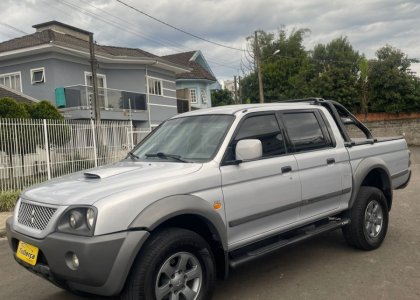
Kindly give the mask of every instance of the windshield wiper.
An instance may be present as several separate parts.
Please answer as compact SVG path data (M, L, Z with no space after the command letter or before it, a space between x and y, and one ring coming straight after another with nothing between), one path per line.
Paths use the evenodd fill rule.
M159 153L149 153L144 155L147 157L151 157L166 158L171 158L181 162L189 163L187 162L190 162L184 159L180 157L182 156L172 154L168 154L161 152L157 152Z
M140 159L140 157L135 154L131 151L129 153L128 151L128 156L130 156L130 158L134 160L135 159Z

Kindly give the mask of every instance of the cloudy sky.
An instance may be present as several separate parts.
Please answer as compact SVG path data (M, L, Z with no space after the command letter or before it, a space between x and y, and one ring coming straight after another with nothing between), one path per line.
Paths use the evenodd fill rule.
M411 57L420 58L420 1L378 0L337 0L333 1L317 0L137 0L121 0L126 3L168 23L210 40L236 48L242 48L246 45L245 38L256 29L275 32L283 25L290 30L294 28L309 28L312 32L305 38L305 44L309 50L317 43L326 43L339 36L347 36L354 47L369 58L373 58L377 49L386 44L399 48ZM99 44L142 48L155 54L162 55L199 49L203 52L218 79L227 79L240 72L241 51L233 50L207 43L171 29L132 10L113 0L0 0L0 42L23 35L22 32L33 33L32 25L52 20L60 21L93 32ZM420 74L420 64L415 64L412 69Z

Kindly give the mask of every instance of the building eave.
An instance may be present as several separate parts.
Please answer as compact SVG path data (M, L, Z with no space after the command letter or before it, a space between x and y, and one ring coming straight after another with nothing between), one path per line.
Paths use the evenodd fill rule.
M217 81L218 80L212 80L200 78L177 78L176 81L193 81L197 82L195 81L206 82L213 83Z
M47 52L55 52L67 55L70 55L87 59L90 59L90 53L85 48L77 47L69 47L56 42L52 43L50 43L19 49L2 52L0 52L0 61L10 59L26 56L29 54L39 54ZM159 58L140 57L120 56L115 56L98 53L95 56L98 61L104 63L135 64L152 65L165 70L172 71L176 74L186 73L191 71L191 69L165 61Z

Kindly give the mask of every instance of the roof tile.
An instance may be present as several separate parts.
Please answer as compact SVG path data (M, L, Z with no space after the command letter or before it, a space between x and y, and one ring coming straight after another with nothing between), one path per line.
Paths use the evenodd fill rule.
M171 55L162 56L163 59L170 61L174 63L186 66L192 69L192 71L188 73L183 73L177 74L176 79L204 79L212 81L216 81L216 78L212 74L208 72L205 68L195 61L191 60L192 56L198 51L190 51L188 52L179 53Z

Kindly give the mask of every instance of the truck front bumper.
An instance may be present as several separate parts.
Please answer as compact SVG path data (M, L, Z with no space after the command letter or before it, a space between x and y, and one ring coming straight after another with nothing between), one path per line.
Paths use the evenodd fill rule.
M46 279L59 286L90 293L106 296L116 295L121 291L133 262L139 250L149 235L148 231L127 231L104 235L91 237L79 236L55 232L42 239L35 239L13 230L13 218L9 218L6 223L7 237L15 258L18 263L30 271ZM26 263L15 257L19 240L39 248L37 263L33 266ZM69 252L77 254L79 261L79 267L75 270L70 268L66 262Z

